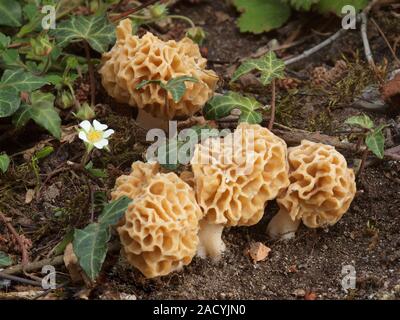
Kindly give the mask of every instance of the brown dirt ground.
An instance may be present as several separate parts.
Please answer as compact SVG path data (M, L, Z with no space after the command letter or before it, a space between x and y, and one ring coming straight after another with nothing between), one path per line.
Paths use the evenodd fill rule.
M181 272L154 280L146 280L137 272L128 267L122 258L114 255L102 276L99 288L92 294L95 299L106 289L135 294L138 299L296 299L294 292L300 290L315 293L317 299L373 299L400 298L400 164L393 162L377 162L367 168L358 185L358 193L348 213L334 226L325 230L312 230L301 227L295 239L285 242L272 242L265 235L266 225L278 208L273 201L268 204L263 220L254 227L225 229L223 238L228 248L221 261L217 263L197 258ZM297 90L280 90L278 97L278 123L309 130L320 130L333 135L344 119L361 111L350 107L351 102L361 89L374 80L363 61L362 46L358 32L350 32L334 44L300 63L290 67L288 74L302 80ZM53 177L43 188L43 198L24 204L26 189L33 186L35 182L31 170L22 164L7 175L7 183L0 184L0 208L12 216L14 225L34 243L30 252L32 257L43 258L72 227L84 227L89 221L85 211L87 188L75 175L66 173ZM249 55L274 38L283 43L299 23L305 27L301 34L310 35L303 44L279 53L283 56L295 55L326 38L311 31L333 32L339 22L333 18L310 15L295 15L287 26L278 31L258 36L239 33L235 25L236 12L223 1L203 1L195 5L185 2L175 7L174 12L189 16L209 33L205 46L211 66L225 79L229 79L229 67L238 59ZM98 167L106 167L110 178L104 182L98 181L95 189L105 196L113 185L116 177L129 168L131 162L140 159L144 147L129 111L109 113L108 107L99 114L116 132L110 155L98 155L94 163ZM310 75L315 66L333 66L337 59L347 59L349 70L339 82L333 83L323 89L311 86ZM75 155L78 159L83 150L78 142L57 146L56 152L41 163L40 170L44 176ZM273 249L266 261L254 264L244 252L253 241L259 241ZM343 265L353 265L357 273L357 288L346 294L341 287L341 270ZM27 128L25 134L6 147L16 153L38 141L42 133L29 134L35 128ZM371 31L371 42L377 61L392 60L388 50L377 32ZM388 12L378 12L375 18L387 33L400 34L400 21L395 23ZM270 97L269 88L242 85L238 87L244 92L254 92L260 101L267 103ZM369 113L377 122L391 120L388 115ZM12 250L8 241L0 239L0 249ZM184 25L176 24L175 35L181 35ZM354 154L346 154L349 163L353 164ZM0 236L7 233L0 224ZM395 144L400 142L399 136L394 136ZM22 157L14 159L24 163ZM225 82L222 88L229 89ZM16 249L13 256L19 257ZM113 106L112 101L104 99Z

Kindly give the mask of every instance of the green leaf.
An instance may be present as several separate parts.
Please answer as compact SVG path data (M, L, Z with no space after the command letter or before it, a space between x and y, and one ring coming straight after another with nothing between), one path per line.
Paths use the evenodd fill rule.
M91 161L86 164L85 168L93 177L100 178L107 178L107 174L104 169L93 168L93 164L92 161Z
M17 90L18 92L23 91L30 92L34 90L38 89L47 84L49 82L43 77L36 76L32 74L21 69L17 69L15 70L5 70L0 82L0 89L9 89L11 88Z
M133 200L126 196L124 196L114 201L107 204L104 208L101 215L100 214L98 222L106 227L112 226L118 223L118 221L122 218L126 211L129 205L132 201Z
M0 267L7 267L11 265L12 264L12 260L11 259L8 255L1 251L0 252Z
M257 34L269 31L282 26L288 19L290 15L290 6L278 0L233 0L233 3L239 12L243 12L237 22L237 24L241 32L251 32Z
M21 61L19 53L17 49L7 49L2 52L0 59L1 58L2 63L5 67L6 68L19 69L25 65Z
M374 124L370 117L365 114L363 114L359 116L355 116L348 118L345 122L345 124L354 125L359 126L365 129L372 129L374 126Z
M185 93L186 90L185 81L195 82L199 82L196 78L188 76L181 76L169 80L165 86L166 87L164 88L170 92L175 103L178 103L181 99Z
M17 27L21 26L22 17L21 8L21 7L18 1L14 0L0 0L0 25L12 27Z
M289 3L294 9L299 10L309 11L313 5L319 2L321 0L284 0L285 3Z
M54 152L54 148L51 146L47 146L43 148L35 153L34 157L36 161L43 159L47 157L52 153Z
M0 32L0 51L6 50L9 45L11 41L11 38L7 36Z
M151 83L155 83L159 85L164 89L170 92L175 103L178 103L185 93L186 90L185 81L195 82L199 82L196 78L189 76L180 76L178 77L170 79L165 85L161 80L144 80L139 83L136 87L137 91L141 89L145 86Z
M240 67L234 72L231 82L235 81L243 75L248 73L254 70L261 72L260 82L264 85L269 84L272 80L282 78L284 77L285 64L282 60L277 58L275 53L272 51L270 51L258 59L250 59L242 63Z
M349 5L353 6L357 11L365 8L369 1L370 0L334 0L336 1L328 0L321 0L317 5L318 10L323 13L327 13L332 12L339 16L343 15L342 14L341 11L344 6Z
M374 131L368 134L366 138L365 142L369 150L373 152L378 158L383 159L384 155L384 150L385 138L382 132L382 130L374 130Z
M0 118L7 117L12 115L19 109L21 100L19 94L17 90L10 88L12 89L0 89Z
M99 223L92 223L82 230L76 229L74 233L73 248L74 252L78 258L79 263L82 268L88 277L93 280L97 277L101 269L101 267L105 259L107 251L107 243L110 238L110 229Z
M24 104L20 106L20 108L13 114L12 123L13 123L15 127L20 128L26 125L31 118L31 107L25 104Z
M259 111L262 106L255 98L242 96L235 92L230 92L225 95L221 96L216 96L209 100L203 110L206 119L215 120L229 115L231 111L235 108L241 109L241 114L239 120L241 122L255 123L259 123L262 121L262 117Z
M55 138L60 139L61 137L61 119L59 115L54 106L54 102L55 98L51 93L43 93L39 91L32 92L31 98L32 104L30 113L31 117L37 124L41 126L52 134Z
M155 83L163 87L164 89L165 87L162 82L161 80L144 80L142 81L136 86L136 90L140 90L141 89L145 86L151 83Z
M10 159L8 155L4 153L2 154L0 154L0 169L4 174L7 171L10 163Z
M81 16L72 16L69 20L59 23L56 29L51 32L58 40L58 45L63 46L75 41L87 41L93 49L100 53L107 51L109 45L114 42L115 38L114 26L110 24L105 16Z

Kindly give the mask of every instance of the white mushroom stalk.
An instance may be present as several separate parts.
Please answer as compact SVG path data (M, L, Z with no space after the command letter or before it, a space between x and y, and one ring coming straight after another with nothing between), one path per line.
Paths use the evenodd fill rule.
M95 148L100 149L107 148L109 143L108 139L115 131L111 129L107 129L108 127L107 125L103 124L96 120L94 120L92 124L87 120L80 122L79 126L82 128L79 133L79 138L84 141L86 146L89 151Z

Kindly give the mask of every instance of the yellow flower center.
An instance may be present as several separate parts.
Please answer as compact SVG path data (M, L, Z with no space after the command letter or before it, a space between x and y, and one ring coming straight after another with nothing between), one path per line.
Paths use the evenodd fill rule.
M87 135L87 138L91 144L95 143L99 141L103 138L103 133L101 131L97 131L92 129L92 130L89 131Z

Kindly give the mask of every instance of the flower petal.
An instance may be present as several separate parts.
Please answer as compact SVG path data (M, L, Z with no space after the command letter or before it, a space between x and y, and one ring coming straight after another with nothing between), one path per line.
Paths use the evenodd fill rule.
M79 138L85 142L89 142L89 139L88 141L87 136L85 132L84 131L80 131L78 135Z
M94 142L94 146L98 149L102 149L106 146L108 145L108 141L107 139L103 139L99 141L95 143Z
M83 121L78 125L86 132L89 132L92 127L91 123L87 120L85 120Z
M95 120L93 122L93 126L96 131L103 131L107 129L108 127L107 125L103 124L102 125L99 121Z
M107 138L111 136L114 132L114 131L113 129L109 129L105 131L104 130L103 137L103 138Z

